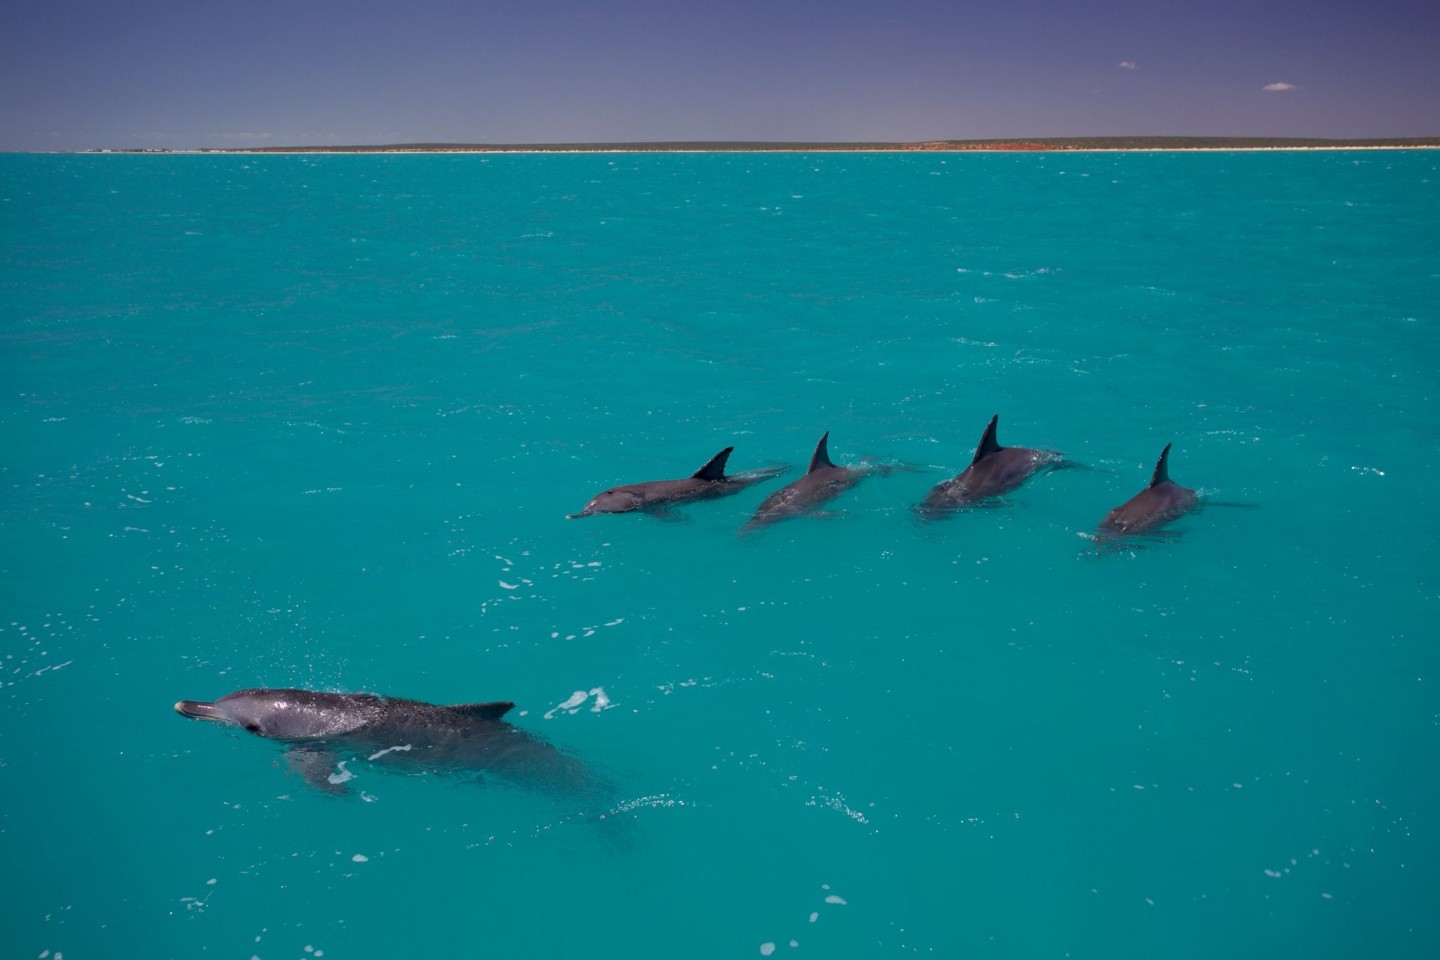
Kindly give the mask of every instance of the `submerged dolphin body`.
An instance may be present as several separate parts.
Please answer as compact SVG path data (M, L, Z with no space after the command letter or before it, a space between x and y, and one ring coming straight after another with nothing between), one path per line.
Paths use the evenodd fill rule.
M828 455L828 430L818 442L805 475L767 497L742 529L743 533L809 512L852 487L872 471L867 469L838 466L832 463Z
M1171 481L1168 474L1168 458L1172 444L1167 444L1160 455L1148 486L1123 504L1111 510L1100 524L1096 534L1096 540L1102 542L1153 531L1192 510L1198 505L1199 499L1195 491Z
M957 476L934 487L915 509L926 519L937 519L987 499L1000 496L1020 486L1025 480L1042 471L1062 466L1065 462L1059 453L1048 450L999 446L997 438L998 413L988 423L969 466Z
M728 447L718 453L690 477L671 480L649 481L619 486L607 490L592 498L579 513L567 515L570 520L603 513L619 513L635 511L662 512L671 505L731 495L784 472L783 466L727 476L723 471L733 447Z
M486 773L514 783L566 795L595 796L601 782L578 760L501 719L514 705L507 701L446 706L364 693L328 693L295 689L247 689L228 694L213 702L181 701L174 705L180 715L240 728L258 736L288 743L287 762L311 786L336 795L348 792L343 783L354 775L343 764L357 759L412 772Z

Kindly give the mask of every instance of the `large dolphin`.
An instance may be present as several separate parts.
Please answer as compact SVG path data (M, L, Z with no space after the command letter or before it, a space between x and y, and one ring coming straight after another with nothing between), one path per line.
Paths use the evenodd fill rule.
M886 469L877 467L846 467L833 464L828 455L828 430L818 442L805 475L767 497L742 529L743 534L767 525L807 513L852 487L871 472Z
M363 693L326 693L303 689L261 689L235 691L212 702L181 700L174 709L183 716L240 728L261 737L288 743L287 762L311 786L329 793L346 794L345 782L355 775L345 764L366 761L412 772L480 773L494 775L512 783L567 795L597 796L602 782L580 761L501 719L514 705L508 701L445 706Z
M958 475L935 486L916 508L923 518L937 519L984 500L1000 496L1016 488L1033 475L1065 464L1063 457L1055 451L1017 447L1001 447L997 440L998 413L992 417L983 433L970 465Z
M785 467L775 467L728 476L723 472L733 446L721 451L688 478L640 482L611 488L593 497L579 513L566 515L572 519L598 514L640 511L663 514L671 505L727 496L784 472Z
M1111 510L1098 527L1096 539L1101 542L1154 531L1195 508L1199 501L1196 492L1171 481L1168 474L1168 458L1172 444L1167 444L1158 460L1148 486L1123 504Z

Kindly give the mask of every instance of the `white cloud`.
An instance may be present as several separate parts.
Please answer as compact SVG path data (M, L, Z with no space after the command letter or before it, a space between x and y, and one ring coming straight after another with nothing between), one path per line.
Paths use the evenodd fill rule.
M1297 85L1285 82L1274 82L1264 86L1263 89L1269 92L1283 92L1292 91L1298 89Z
M1118 67L1125 69L1132 70L1138 69L1138 64L1134 61L1127 60L1119 63Z

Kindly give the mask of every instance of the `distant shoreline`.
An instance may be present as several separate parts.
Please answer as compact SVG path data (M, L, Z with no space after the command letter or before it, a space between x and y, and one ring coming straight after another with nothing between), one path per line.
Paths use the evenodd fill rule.
M1355 139L1222 137L1088 137L1084 138L1054 138L920 141L916 142L824 142L702 141L512 144L423 143L339 146L275 146L175 149L98 149L79 152L114 154L314 154L609 153L695 153L894 152L917 153L1004 152L1334 150L1377 149L1440 149L1440 137Z

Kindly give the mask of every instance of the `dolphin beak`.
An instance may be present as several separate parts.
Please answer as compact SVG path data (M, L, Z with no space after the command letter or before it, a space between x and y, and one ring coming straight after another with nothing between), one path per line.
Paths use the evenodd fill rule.
M584 517L589 514L582 512L581 513L569 514L566 515L566 519L579 519Z
M182 700L175 704L174 708L179 714L190 718L223 722L223 718L216 712L213 703Z

